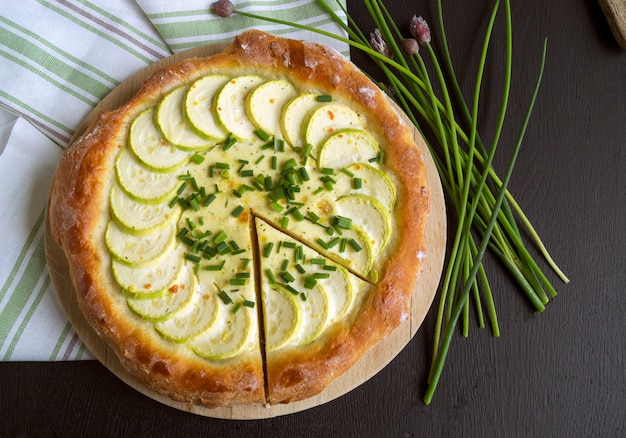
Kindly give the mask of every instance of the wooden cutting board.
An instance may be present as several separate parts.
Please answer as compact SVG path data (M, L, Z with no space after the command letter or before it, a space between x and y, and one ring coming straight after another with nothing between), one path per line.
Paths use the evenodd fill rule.
M130 386L151 398L174 408L209 417L228 419L254 419L269 418L297 412L321 405L345 394L367 381L382 369L403 349L416 333L429 309L437 289L443 266L446 242L446 219L445 204L440 180L431 156L418 131L414 128L413 133L424 158L430 192L431 209L426 226L426 239L427 257L419 275L412 299L412 311L410 317L389 336L370 350L349 370L318 395L308 399L287 404L266 407L261 405L238 405L226 408L210 409L192 404L177 402L152 390L136 380L123 369L113 349L98 337L84 318L77 304L75 290L70 278L68 265L63 252L50 236L49 224L46 217L45 237L47 262L52 281L68 318L83 342L92 353L105 367ZM174 55L155 63L127 79L112 91L90 114L76 132L75 136L80 135L100 112L114 109L127 101L136 93L143 82L150 74L163 67L191 57L204 57L221 51L225 45L207 45ZM406 119L407 125L412 126L405 114L396 107L401 115Z

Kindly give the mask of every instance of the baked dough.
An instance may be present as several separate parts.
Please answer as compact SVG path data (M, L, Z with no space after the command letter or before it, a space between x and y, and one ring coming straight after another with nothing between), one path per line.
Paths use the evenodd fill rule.
M377 86L339 53L322 45L286 39L253 30L240 34L224 52L207 58L187 60L155 72L130 101L116 110L99 115L85 133L70 145L61 158L50 193L49 216L52 236L66 254L80 309L94 330L116 351L124 368L139 381L175 400L215 407L254 403L286 403L316 395L408 317L412 292L424 252L423 231L429 205L423 162L410 130ZM270 305L262 292L279 283L267 279L261 229L285 234L285 241L291 240L318 254L305 259L327 259L326 266L335 265L353 278L360 295L340 317L325 322L315 337L269 351ZM274 87L285 82L293 86L292 94L331 97L317 126L310 110L305 124L321 127L292 138L282 122L271 112L250 110L249 91L271 81ZM233 102L222 108L216 96L210 98L218 123L201 130L185 117L172 117L165 102L174 100L177 90L189 90L205 77L225 77L223 84L250 81L231 95ZM246 164L253 173L246 176L251 183L254 172L277 177L291 157L318 179L330 174L316 162L339 163L330 176L333 182L321 179L321 198L314 200L311 186L301 185L306 197L298 198L294 194L271 197L278 186L253 188L240 177ZM333 224L341 205L355 223L360 221L354 210L389 208L388 223L371 225L374 231L386 226L384 236L367 245L372 260L362 262L363 241L352 250L345 243L351 235L374 238L355 225L344 227ZM374 186L368 196L336 194L339 179L369 166L385 174L392 185L393 199L385 194L381 202L368 200L380 193L381 186ZM322 158L322 145L336 130L351 135L354 130L365 133L383 153L369 159L349 154ZM162 302L156 314L145 315L144 304L178 294L187 287L198 300L178 315L208 315L206 327L195 318L193 331L189 319L164 316ZM231 244L209 261L193 253L199 249L183 243L182 229L203 228L207 245ZM176 225L174 230L148 224L143 231L124 222L125 213L131 220L136 211L163 210L163 204L170 207L164 214L175 218L154 223ZM124 258L115 252L117 232L127 232L132 245L156 245L167 250L129 251L138 257ZM186 180L216 177L195 190L187 186L176 195L165 186ZM358 126L332 125L329 119L342 118L345 107L357 114ZM278 162L263 158L268 135L275 140L272 148L285 154ZM172 153L151 161L154 140ZM317 212L315 220L296 218L293 208ZM344 255L323 242L337 238L343 244ZM156 137L147 140L141 136L157 127ZM222 345L233 346L238 335L236 355ZM221 167L229 162L241 164L239 169ZM201 205L190 209L192 194ZM212 268L223 261L219 276ZM232 137L238 137L236 144L225 147ZM176 233L174 241L164 233ZM268 128L255 135L259 126ZM302 302L308 291L301 289Z

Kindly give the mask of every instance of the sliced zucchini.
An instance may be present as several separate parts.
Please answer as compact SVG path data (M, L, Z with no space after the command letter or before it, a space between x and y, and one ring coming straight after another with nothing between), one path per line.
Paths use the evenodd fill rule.
M133 121L130 128L129 147L134 153L138 160L150 169L159 172L168 172L173 171L190 161L190 154L183 151L175 147L164 138L154 122L154 107L151 107L139 114Z
M203 77L192 84L188 90L185 99L185 111L187 119L191 127L200 135L215 142L221 142L226 139L227 133L218 122L215 115L214 100L218 90L230 79L228 75L215 74Z
M124 148L119 151L115 161L115 168L118 183L125 193L135 200L151 203L160 203L171 198L175 191L179 182L178 175L176 172L161 173L153 171L142 164L128 148Z
M255 132L257 128L250 120L246 111L245 101L248 93L265 81L262 77L255 75L244 75L232 79L221 88L216 97L215 106L216 112L218 119L226 131L231 133L240 140L253 141L257 138Z

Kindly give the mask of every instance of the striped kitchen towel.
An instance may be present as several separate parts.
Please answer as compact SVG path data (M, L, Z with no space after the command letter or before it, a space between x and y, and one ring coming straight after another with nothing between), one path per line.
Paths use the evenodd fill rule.
M201 45L229 41L244 28L254 28L278 35L318 42L334 47L345 55L349 55L348 45L319 34L264 20L247 17L236 13L226 18L219 17L212 12L211 2L194 0L184 2L184 5L168 0L136 0L171 49L175 53ZM306 0L258 0L253 2L247 1L233 1L235 10L283 21L293 22L346 37L346 33L337 25L329 15L324 13L318 2ZM345 1L325 0L327 5L333 7L336 13L345 20Z
M0 211L0 224L3 234L0 262L0 361L33 360L47 361L88 359L93 357L77 337L60 306L46 267L43 233L45 203L57 161L83 119L101 99L126 78L156 61L173 53L207 43L227 41L242 30L252 27L294 38L322 41L347 55L348 45L312 33L238 16L221 19L210 13L211 0L176 2L169 0L22 0L4 3L0 8L0 197L3 207ZM313 0L258 0L254 2L233 2L237 8L290 21L296 21L346 36ZM345 1L327 0L341 17Z

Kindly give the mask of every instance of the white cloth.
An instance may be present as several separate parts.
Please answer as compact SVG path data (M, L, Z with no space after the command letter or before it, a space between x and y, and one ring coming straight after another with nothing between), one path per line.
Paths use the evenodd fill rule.
M123 80L157 60L183 50L208 43L227 41L243 30L252 27L289 37L323 42L348 55L348 45L309 32L235 15L227 18L220 18L211 13L211 0L187 0L183 2L164 0L22 0L4 3L0 8L0 203L0 228L2 232L2 253L0 257L0 361L35 360L47 361L88 359L93 357L77 337L59 303L46 267L43 237L44 208L57 161L76 129L97 103ZM242 10L321 28L345 37L344 33L313 0L261 0L253 3L242 2ZM329 4L343 17L342 11L333 0Z

